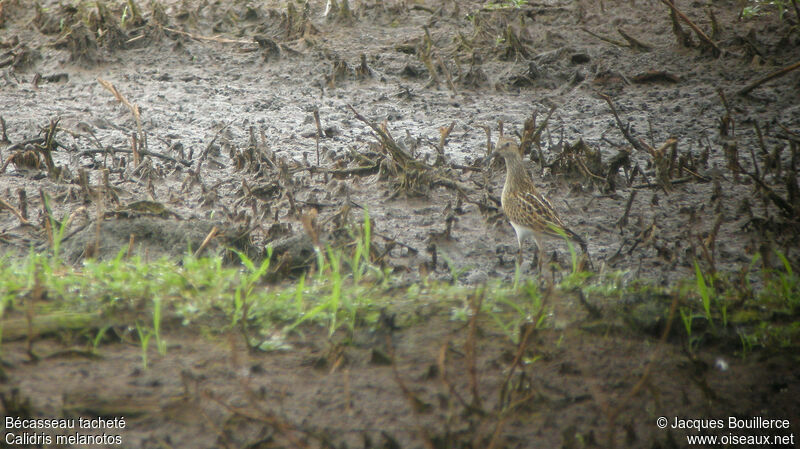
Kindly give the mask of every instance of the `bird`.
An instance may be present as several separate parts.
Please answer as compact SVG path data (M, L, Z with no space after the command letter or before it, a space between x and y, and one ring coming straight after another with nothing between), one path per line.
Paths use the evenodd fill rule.
M527 236L532 236L535 242L539 271L541 271L541 258L539 253L544 251L543 243L546 239L563 238L561 230L566 237L575 242L581 247L583 253L587 254L587 245L581 237L567 227L547 198L538 191L523 164L521 151L515 140L502 136L497 143L492 158L502 157L505 161L506 171L506 176L501 198L501 205L504 213L515 231L519 249L517 261L521 266L523 241Z

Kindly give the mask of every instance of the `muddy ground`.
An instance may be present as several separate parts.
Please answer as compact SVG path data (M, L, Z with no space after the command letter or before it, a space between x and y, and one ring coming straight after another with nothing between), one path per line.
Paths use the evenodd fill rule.
M505 169L485 163L488 139L516 134L529 144L528 170L571 228L586 240L594 269L669 287L692 276L696 259L704 270L747 273L757 252L767 268L777 265L776 248L799 269L800 194L796 175L800 137L800 71L794 71L739 94L751 82L799 60L800 33L794 9L740 20L735 2L678 2L677 7L716 42L708 45L684 21L677 40L668 6L658 1L547 1L500 9L478 2L355 2L349 11L334 8L325 16L325 2L174 2L85 4L0 1L0 115L4 120L0 190L8 205L26 215L27 225L7 208L0 209L0 251L15 256L50 247L42 196L48 196L53 217L69 217L62 253L73 264L87 257L110 258L131 241L143 257L177 256L200 246L215 226L219 232L205 251L234 245L257 259L273 244L284 275L291 278L310 264L312 233L335 246L347 222L357 223L369 209L381 262L410 283L424 277L447 279L455 268L465 271L459 281L470 285L513 277L517 239L498 208ZM658 416L695 418L764 416L791 419L793 432L800 426L800 377L796 357L771 352L740 358L731 344L709 345L689 355L679 339L660 345L656 332L598 332L585 325L590 315L574 298L553 298L564 324L532 336L540 357L522 380L532 393L509 417L475 412L493 407L516 348L479 319L477 337L440 310L427 314L423 324L392 331L397 372L376 360L372 348L385 343L378 330L343 348L329 342L325 334L297 337L291 353L249 354L233 336L208 338L177 325L168 333L171 348L143 372L137 346L121 342L102 346L102 360L58 356L30 363L23 343L4 343L6 412L59 417L85 398L84 415L125 415L124 447L608 447L684 447L683 431L660 431L654 424ZM466 407L473 398L465 348L476 342L480 407ZM544 260L568 267L566 245L550 242ZM450 384L440 381L439 349L448 342ZM521 274L537 274L529 245ZM39 351L59 353L64 344L45 340ZM315 217L311 234L302 226L302 217ZM427 405L413 409L410 396Z

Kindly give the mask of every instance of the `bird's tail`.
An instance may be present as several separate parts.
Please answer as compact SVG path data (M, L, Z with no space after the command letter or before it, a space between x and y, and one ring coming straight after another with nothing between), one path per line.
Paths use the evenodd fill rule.
M579 244L581 248L587 264L589 268L593 270L593 264L585 242L581 237L569 229L564 230L571 239Z
M578 235L576 233L569 229L564 229L570 239L578 243L584 253L587 253L587 245L583 239Z
M563 227L551 222L547 222L548 225L551 231L552 235L557 235L561 236L578 243L584 253L587 253L587 245L583 239L569 228Z

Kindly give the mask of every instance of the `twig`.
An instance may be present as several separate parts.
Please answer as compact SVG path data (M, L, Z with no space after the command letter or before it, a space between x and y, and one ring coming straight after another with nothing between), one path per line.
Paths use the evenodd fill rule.
M139 147L137 143L138 141L136 134L131 134L131 150L133 157L134 167L138 167L141 162L142 157L138 149Z
M219 229L214 225L194 254L194 258L195 257L199 256L212 239L215 238L219 231Z
M145 34L141 34L129 39L124 43L128 44L132 43L145 37L147 35Z
M652 50L652 45L646 44L636 39L629 35L623 30L621 28L617 28L617 32L624 38L629 42L631 47L646 52Z
M61 118L52 119L46 132L44 144L40 145L34 145L34 147L42 153L45 158L45 161L47 165L49 174L52 176L57 176L57 170L52 157L52 152L57 146L55 139L56 132L58 131L58 124Z
M135 138L133 144L140 153L146 151L146 137L144 134L141 122L141 117L138 105L129 101L126 97L121 94L113 84L99 77L96 79L102 86L115 96L118 101L123 104L129 109L133 116L137 127L138 135L138 146ZM138 159L136 154L134 151L134 159Z
M366 118L355 110L352 105L348 105L349 109L353 112L357 119L368 125L377 135L379 141L390 153L393 159L401 166L404 171L410 168L416 168L426 170L430 167L416 160L404 150L398 146L393 138L388 132Z
M791 141L800 142L800 134L796 133L792 131L782 124L778 123L778 125L783 131L787 133L787 136L777 135L775 137Z
M616 225L621 228L627 225L627 223L630 211L637 192L637 190L632 190L627 202L626 205L625 211L622 217L617 221Z
M420 253L417 249L409 245L399 241L394 238L385 235L380 233L373 230L372 234L381 238L387 241L398 245L407 249L415 254Z
M418 10L427 12L431 14L433 14L437 12L433 9L422 5L414 4L408 9L413 10Z
M762 151L762 154L767 154L768 152L766 148L760 128L758 125L757 121L754 121L754 127L758 139L759 145ZM748 145L756 176L760 178L760 172L758 164L753 147L752 145Z
M316 106L313 111L313 116L317 130L315 137L316 153L316 166L318 167L320 162L319 141L320 138L324 137L319 114L319 110Z
M784 68L770 74L752 83L739 91L738 92L739 95L745 95L757 87L773 79L783 76L800 67L800 61L798 61Z
M526 128L521 139L520 148L524 155L531 152L530 148L531 144L536 143L536 145L539 150L539 165L543 168L545 162L541 150L539 143L542 133L548 125L549 121L556 109L556 105L553 105L548 112L547 116L544 119L538 126L535 126L535 112L530 119L530 126L527 126L528 121L526 121Z
M582 159L576 156L575 160L582 170L587 177L592 177L601 181L605 181L607 179L591 172Z
M27 206L27 196L26 192L24 188L19 188L18 191L19 202L19 206L20 212L23 218L28 219Z
M1 115L0 117L0 143L6 144L10 142L7 135L6 123L3 117Z
M607 447L614 448L614 437L616 424L616 420L629 401L635 397L647 382L652 371L655 360L659 351L654 350L650 355L642 375L639 380L623 399L618 402L617 407L609 411L608 415L610 431L608 437L608 442ZM666 325L658 344L664 346L671 330L679 300L679 295L675 294L672 301Z
M685 177L683 178L669 180L669 184L676 185L686 183L692 181L692 177ZM645 184L640 184L632 186L632 188L637 189L641 189L657 187L662 187L658 185L650 183L643 183Z
M435 447L427 429L420 424L419 411L423 402L416 397L406 385L399 373L395 356L395 350L390 336L386 335L388 354L391 360L392 371L395 381L400 388L404 396L409 403L415 423L422 438L424 446L428 449L434 449Z
M472 408L478 409L482 409L482 403L480 398L479 385L476 364L476 355L477 321L480 314L483 300L485 294L485 290L474 295L470 302L470 307L472 310L472 316L469 322L469 330L465 346L466 357L469 385L472 396Z
M636 149L641 152L650 153L650 151L637 140L632 137L627 127L623 126L615 107L610 97L604 94L600 94L600 97L604 99L607 102L611 109L612 113L619 128L626 140Z
M687 167L682 167L681 170L682 170L697 178L698 181L703 182L709 182L711 179L705 176L703 176L693 171Z
M597 319L602 318L602 312L600 308L593 304L589 303L583 290L579 288L577 289L578 297L580 304L585 308L592 318Z
M710 234L708 238L711 255L711 269L716 272L715 265L714 252L716 245L717 236L722 223L724 219L724 213L718 213L713 226Z
M233 123L233 119L230 122L226 124L217 131L212 139L206 147L201 155L201 160L205 160L207 157L213 145L221 134L224 131Z
M512 376L517 368L521 366L521 362L529 343L529 340L532 335L535 328L533 324L540 316L536 316L532 321L523 326L524 330L521 329L520 341L514 358L503 381L499 396L499 408L503 409L506 403L509 398L507 396Z
M504 428L509 417L507 414L503 414L499 419L496 425L495 429L487 446L486 445L486 449L494 449ZM526 397L525 402L530 397Z
M178 163L188 167L192 165L192 161L183 160L179 160L174 158L170 156L145 150L139 150L139 154L142 156L149 156L163 159L171 162ZM90 149L88 150L84 150L79 153L79 155L106 154L109 152L101 149ZM115 150L114 153L132 154L134 152L131 150L124 149L120 150Z
M483 125L482 127L486 133L487 137L487 142L486 155L488 156L491 154L492 150L491 132L491 128L487 125Z
M719 55L722 53L718 46L695 24L684 14L669 0L662 0L660 1L670 8L685 22L695 31L699 38L711 46L715 50L715 55Z
M452 132L456 123L454 120L448 127L440 127L440 140L437 149L440 154L444 154L444 148L450 135Z
M42 212L45 217L44 221L45 233L47 237L47 242L50 248L53 246L53 223L60 225L55 219L52 214L52 211L49 203L49 199L47 195L42 188L39 188L39 193L42 210Z
M458 401L466 410L471 410L470 406L455 388L448 378L447 371L447 353L449 342L445 342L440 348L439 354L437 358L437 365L439 369L439 373L440 379L443 385Z
M302 167L297 167L290 170L289 173L292 174L307 171L312 175L317 172L329 174L335 176L347 176L351 175L362 176L370 175L375 173L380 169L379 164L375 163L371 165L365 165L340 169L320 168L312 166Z
M451 73L448 67L444 63L440 55L437 52L437 61L445 74L447 81L448 87L452 90L453 95L457 95L457 91L453 81Z
M0 197L0 208L5 208L7 209L18 218L23 225L29 225L30 223L23 215L22 213L6 201Z
M710 37L715 40L719 39L720 28L715 15L711 6L709 5L706 10L709 16L711 23L712 29Z
M787 217L796 217L800 211L796 210L791 204L779 195L770 187L755 175L745 170L739 165L740 170L756 182L760 187L766 191L767 196L776 206L780 208Z
M304 441L293 435L292 431L307 435L312 436L310 432L299 427L291 423L270 411L257 409L255 412L245 408L228 404L217 397L208 390L203 390L202 395L204 398L212 400L234 415L242 417L258 422L264 423L273 428L279 434L283 436L291 442L294 447L303 448L311 447ZM224 432L221 436L225 436Z
M581 30L600 40L610 43L617 46L624 47L630 47L630 45L625 43L626 42L619 41L606 37L600 35L595 33L584 27L582 27Z
M140 116L138 105L130 103L128 99L119 92L113 84L103 79L98 77L97 79L100 84L111 93L113 94L118 101L122 103L130 110L133 115L136 122L140 136L142 132Z
M687 48L692 47L691 35L687 33L681 28L679 20L677 15L674 10L670 10L670 18L672 25L673 34L675 35L679 45Z
M202 36L190 33L172 28L163 26L160 27L167 31L183 35L197 40L218 42L219 43L227 43L250 44L258 44L252 40L240 40L217 37L217 36L210 37Z
M467 171L478 172L483 172L485 169L482 167L478 167L454 163L450 165L450 167L457 170Z
M129 259L132 257L135 245L135 233L130 233L129 240L126 257ZM195 257L198 256L196 252Z
M460 194L470 203L465 187L456 181L440 176L435 179L430 181L431 186L440 186L448 188L454 190Z
M49 172L52 177L56 172L56 168L52 158L52 151L58 147L66 148L55 139L55 135L58 130L58 124L61 119L53 119L45 133L45 137L38 137L19 142L10 146L6 151L13 152L22 149L27 149L28 145L43 156ZM7 167L14 159L14 154L8 157L0 168L0 173L4 173Z

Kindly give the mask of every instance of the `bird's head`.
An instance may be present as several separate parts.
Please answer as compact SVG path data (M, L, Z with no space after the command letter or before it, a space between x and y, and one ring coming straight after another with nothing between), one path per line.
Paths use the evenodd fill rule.
M518 145L514 139L503 137L501 137L496 144L495 149L492 155L493 158L502 157L507 160L510 158L517 158L521 157L520 149Z

